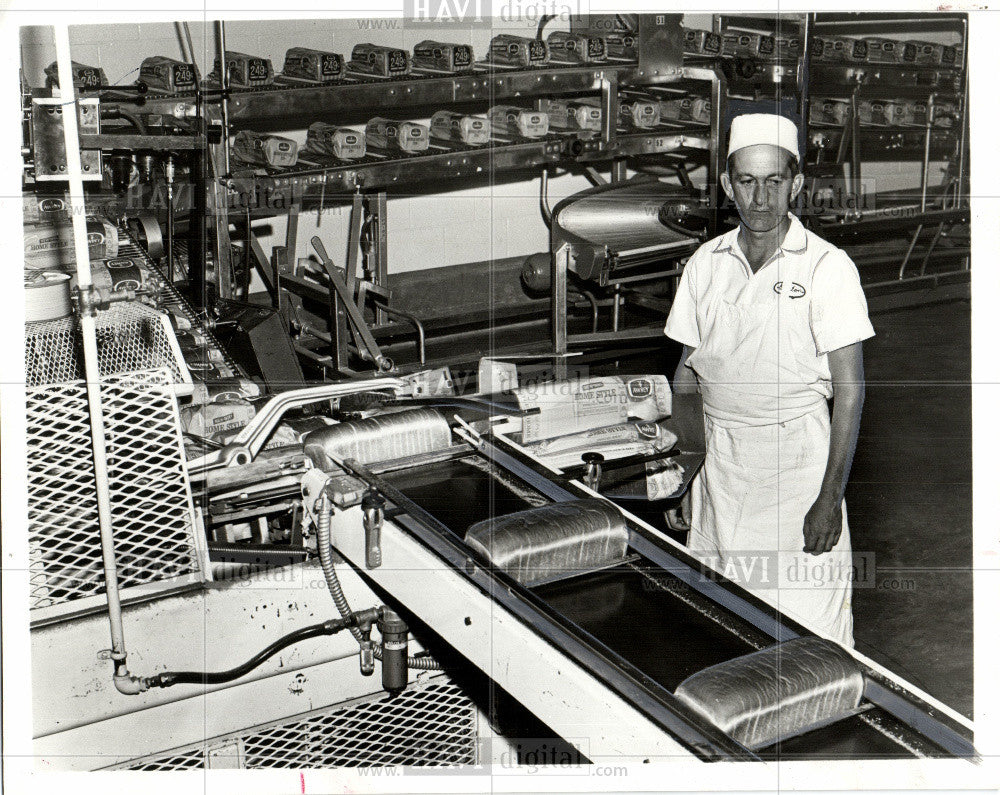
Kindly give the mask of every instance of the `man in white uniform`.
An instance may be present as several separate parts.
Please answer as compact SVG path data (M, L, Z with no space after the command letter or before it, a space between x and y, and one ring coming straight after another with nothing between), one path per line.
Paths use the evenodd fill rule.
M798 133L792 120L772 114L747 114L733 119L723 190L737 204L740 226L700 246L685 267L664 332L684 346L673 384L676 393L700 391L704 402L707 453L704 467L692 486L689 547L783 612L818 633L853 647L851 548L843 497L854 452L864 396L861 342L874 335L857 269L846 253L806 230L789 209L804 184L798 168ZM827 400L835 397L832 422Z

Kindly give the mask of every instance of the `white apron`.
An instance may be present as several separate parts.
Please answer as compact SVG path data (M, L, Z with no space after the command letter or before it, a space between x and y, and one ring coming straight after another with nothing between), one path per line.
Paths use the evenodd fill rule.
M692 485L690 549L732 579L815 632L853 647L851 550L845 505L841 538L831 551L817 556L804 552L803 519L820 491L829 451L830 419L826 400L814 392L810 398L795 365L795 335L801 333L809 309L806 301L789 302L781 295L766 304L721 301L710 315L713 321L688 361L698 375L705 403L706 463Z

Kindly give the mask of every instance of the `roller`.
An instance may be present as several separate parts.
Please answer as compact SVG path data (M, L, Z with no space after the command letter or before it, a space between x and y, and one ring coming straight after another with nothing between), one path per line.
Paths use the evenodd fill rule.
M677 687L675 694L679 699L743 745L752 749L770 746L777 742L847 717L859 708L865 681L857 663L844 649L834 642L814 637L800 637L705 669L687 678Z
M464 541L480 556L521 583L530 584L558 575L608 566L625 559L628 542L628 529L620 512L613 505L598 499L583 499L574 501L547 505L498 517L472 525L467 531Z
M445 417L435 409L419 409L377 416L361 420L344 422L308 433L303 440L304 451L317 467L328 471L338 460L353 458L364 464L385 461L447 449L451 443L451 432Z

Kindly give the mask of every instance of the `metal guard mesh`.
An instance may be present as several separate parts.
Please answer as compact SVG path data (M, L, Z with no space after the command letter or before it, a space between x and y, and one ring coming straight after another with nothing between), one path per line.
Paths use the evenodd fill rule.
M282 768L371 767L401 765L470 765L476 763L476 714L474 705L458 686L448 681L406 690L395 698L386 697L277 726L244 737L246 768Z
M184 471L178 414L167 371L161 370L106 377L102 381L109 463L111 509L118 563L119 586L123 589L186 575L200 575L201 568L193 541L194 519L190 488ZM104 581L86 388L82 381L27 389L27 467L30 601L32 608L47 607L103 591Z
M170 771L192 769L205 769L205 752L203 747L195 747L185 752L169 754L145 759L139 762L127 765L124 769L152 772L159 771Z
M240 744L244 768L318 768L402 765L449 766L477 764L476 710L473 703L457 685L442 677L422 686L412 686L393 700L384 695L347 706L341 706L253 731L225 741ZM156 771L204 768L207 754L213 743L209 742L186 749L177 749L115 766L119 769Z
M165 316L139 302L120 302L97 314L95 320L99 365L102 377L130 371L167 368L176 384L188 380L185 365L178 358L171 345L172 330ZM75 316L56 320L25 324L25 368L26 386L31 387L73 381L84 377L82 347L78 325Z

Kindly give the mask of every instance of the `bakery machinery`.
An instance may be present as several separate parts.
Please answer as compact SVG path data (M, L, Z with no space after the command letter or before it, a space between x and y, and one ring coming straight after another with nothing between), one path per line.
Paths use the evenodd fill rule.
M909 692L900 681L831 643L816 638L689 557L683 549L578 482L562 480L505 437L527 421L510 415L502 424L480 422L481 431L459 419L453 430L445 417L425 408L393 415L379 430L334 427L305 435L303 449L316 466L303 478L305 500L316 499L317 522L329 521L330 542L351 565L401 601L463 655L534 711L562 737L589 737L588 757L661 758L690 753L702 759L805 758L974 753L960 726ZM423 449L381 462L396 436ZM403 431L414 422L421 434Z
M227 323L228 304L264 290L279 315L305 377L338 378L382 371L406 372L428 363L450 365L463 330L442 329L441 319L467 316L440 300L430 313L414 311L389 277L388 199L508 172L573 170L595 179L599 169L612 164L618 181L628 159L667 158L684 172L705 160L718 135L716 118L657 121L659 98L639 92L639 87L672 86L685 92L717 92L722 74L712 65L684 65L680 14L574 20L570 31L539 31L534 38L495 32L481 53L462 43L426 39L393 48L363 41L346 41L335 50L282 47L283 58L227 40L224 22L213 25L220 47L202 64L183 25L180 58L150 52L140 62L135 83L109 84L100 69L78 64L84 179L102 184L90 194L109 192L107 215L130 228L158 262L164 258L169 276L210 319ZM54 64L46 88L24 88L26 175L37 183L65 180ZM328 245L334 258L300 251L299 216L346 205L352 214L345 247ZM599 276L576 292L588 305L555 294L551 301L574 315L591 308L618 332L619 295ZM536 296L523 291L512 268L519 315L534 316ZM284 240L266 250L262 235L284 227ZM561 111L551 125L546 103Z
M679 498L701 462L698 411L656 374L567 375L569 349L659 335L663 323L626 328L624 287L673 276L715 222L685 163L717 149L724 75L712 65L684 65L677 16L618 15L550 35L530 40L499 34L481 62L461 45L425 40L409 51L360 43L344 54L292 47L278 75L269 59L227 48L223 26L214 70L202 81L189 41L189 59L147 58L136 86L108 86L102 70L71 63L65 29L50 81L68 87L25 92L28 321L26 327L28 553L34 756L50 769L321 768L390 765L460 766L487 770L502 757L523 758L528 740L568 749L580 763L607 761L977 758L970 722L870 659L812 635L629 509ZM552 336L532 348L552 370L517 369L526 358L433 352L426 318L395 304L388 277L386 201L392 187L540 168L551 249L510 272L551 301ZM296 258L298 215L333 203L352 208L347 257L336 264L317 235L308 258ZM549 169L574 168L601 184L596 166L611 161L613 180L570 196L548 212L545 186ZM694 84L712 91L696 113L640 126L622 119L622 109L686 101ZM625 159L652 156L678 167L676 185L647 175L625 180ZM252 224L283 214L287 223L284 244L265 254ZM573 291L595 314L590 334L571 333ZM288 120L306 120L305 146L277 133ZM89 94L63 119L70 83ZM479 362L478 379L462 380L457 358ZM167 201L138 209L122 199L137 193ZM263 281L269 303L249 302L252 279ZM598 330L598 306L612 308L610 329Z
M564 199L553 209L550 230L552 313L553 342L556 354L566 354L572 341L567 324L566 298L570 275L616 291L611 333L587 335L586 339L593 342L619 337L619 292L622 286L675 276L680 273L679 259L693 252L705 237L710 224L707 206L696 192L683 185L672 185L652 177L640 176L621 182L598 185Z
M671 185L652 178L636 178L623 183L598 186L576 194L560 202L553 210L552 248L557 251L565 247L569 270L584 279L606 284L635 274L642 266L677 257L678 252L689 253L705 235L708 214L696 196L681 186Z
M147 756L146 766L194 752L223 766L267 766L262 737L289 732L323 764L337 764L313 730L294 733L288 725L305 725L349 684L413 699L428 689L452 688L469 668L487 678L588 761L664 761L689 755L703 760L976 757L968 722L861 655L814 636L685 551L683 547L601 495L601 469L578 478L550 468L519 442L551 414L566 415L565 401L544 400L533 406L511 395L421 398L405 379L383 378L293 390L270 399L231 443L188 462L186 472L206 518L208 576L150 598L132 597L116 619L125 629L121 648L70 673L50 663L52 650L77 655L109 620L104 608L40 625L34 630L36 712L47 729L35 740L38 754L51 761L73 749L73 765L105 766ZM404 764L487 763L479 756L457 752L451 732L469 733L438 716L436 752L427 751L428 736L388 757ZM265 450L267 442L296 411L335 404L338 421L328 418L288 444ZM222 529L263 519L271 533L222 543ZM271 520L291 504L300 535L283 538ZM384 703L387 744L398 735L391 696ZM302 694L305 714L290 720L273 720ZM249 729L238 723L270 709L273 718ZM306 750L297 744L288 757L308 767ZM509 748L511 740L493 735L491 748ZM378 764L376 754L347 764ZM686 410L676 395L671 412Z

